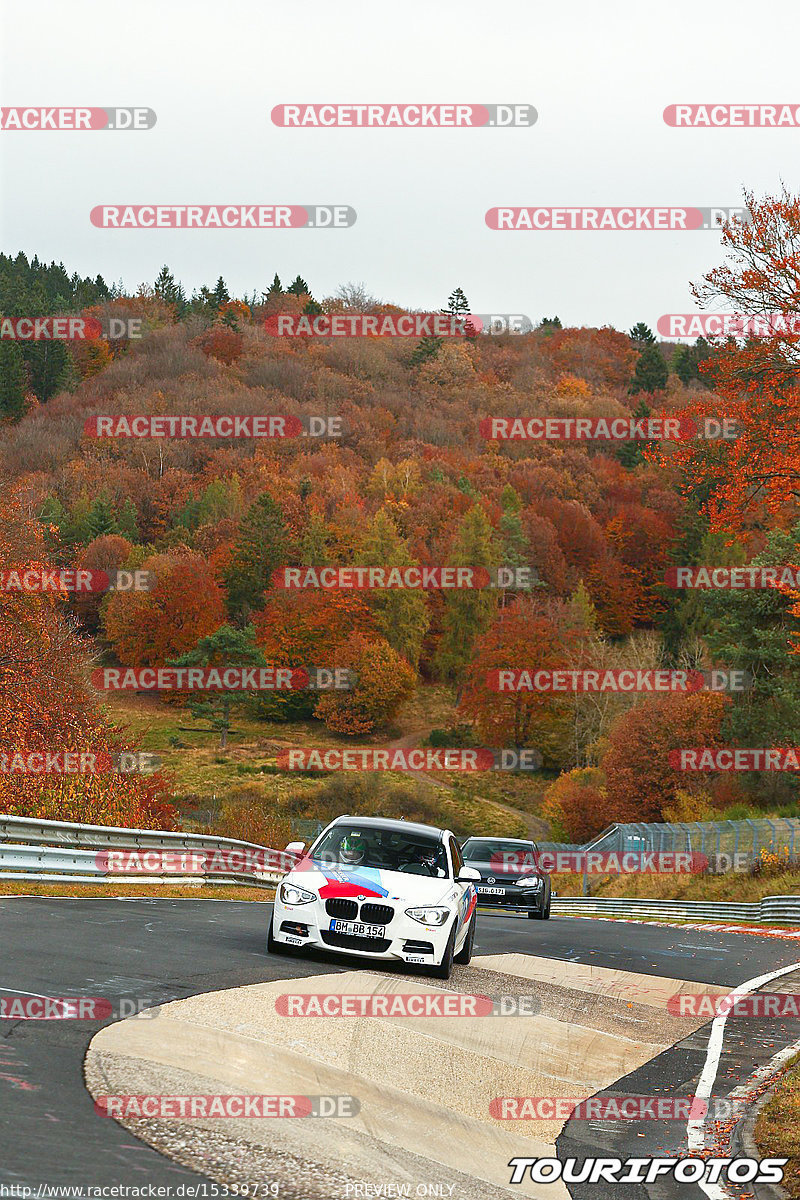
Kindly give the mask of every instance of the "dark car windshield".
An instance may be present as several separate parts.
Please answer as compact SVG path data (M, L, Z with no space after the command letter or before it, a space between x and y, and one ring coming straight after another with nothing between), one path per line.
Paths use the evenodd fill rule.
M462 853L465 863L480 863L487 864L498 874L505 872L516 873L528 869L536 869L537 865L534 844L517 842L500 839L467 839L462 848Z
M426 876L433 878L447 878L448 872L447 857L443 842L429 835L354 824L335 824L313 847L309 855L320 866L376 868Z

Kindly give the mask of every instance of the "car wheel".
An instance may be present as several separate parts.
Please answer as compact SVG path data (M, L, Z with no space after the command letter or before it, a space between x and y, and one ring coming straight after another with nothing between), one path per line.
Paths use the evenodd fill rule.
M454 952L456 928L456 923L454 922L443 956L442 962L431 968L429 973L433 977L448 980L451 974L454 960Z
M465 941L460 951L454 957L453 961L460 965L467 965L470 963L473 950L477 912L474 912Z
M548 896L546 907L542 915L542 919L549 919L551 914L551 896Z

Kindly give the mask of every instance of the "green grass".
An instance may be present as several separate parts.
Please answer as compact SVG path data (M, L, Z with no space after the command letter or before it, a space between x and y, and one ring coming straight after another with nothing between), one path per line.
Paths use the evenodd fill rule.
M792 1200L800 1199L800 1055L796 1055L789 1063L773 1094L759 1114L755 1128L755 1139L762 1157L787 1157L788 1161L784 1169L783 1188Z
M157 754L171 783L184 828L201 828L255 841L267 836L266 829L298 819L329 820L343 811L405 817L451 828L459 834L526 836L526 823L516 814L497 807L496 800L516 809L515 798L531 787L529 779L482 774L478 778L439 771L423 781L403 773L353 774L281 771L277 766L277 753L293 746L324 748L357 744L387 746L404 738L409 745L423 744L428 729L437 722L452 723L454 709L451 689L420 686L392 729L371 736L352 739L329 732L321 722L275 723L238 713L225 751L220 751L218 734L194 728L189 711L162 702L158 697L117 694L107 700L106 711L138 747ZM260 819L251 820L254 809Z

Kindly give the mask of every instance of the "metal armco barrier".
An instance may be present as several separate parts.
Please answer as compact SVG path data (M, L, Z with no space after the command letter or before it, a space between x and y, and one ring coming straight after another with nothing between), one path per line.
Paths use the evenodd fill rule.
M282 853L275 849L233 839L213 837L209 835L134 829L42 820L0 814L0 880L55 880L78 883L146 883L179 884L184 882L231 883L252 886L278 881L284 873L279 869L259 869L250 860ZM149 874L145 871L132 873L108 871L98 860L98 850L137 850L160 850L197 855L223 854L234 859L229 870L207 873L199 864L184 871L156 870ZM237 869L234 858L237 854L243 857L242 869Z
M679 901L639 898L635 899L579 897L557 897L552 900L552 911L562 915L576 914L625 916L691 920L771 922L800 924L800 896L766 897L759 902L747 903L723 902Z

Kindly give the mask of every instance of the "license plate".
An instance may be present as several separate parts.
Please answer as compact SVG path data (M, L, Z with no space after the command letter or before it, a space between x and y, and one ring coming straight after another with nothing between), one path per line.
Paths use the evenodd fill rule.
M499 896L504 895L504 889L484 886L478 886L476 890L479 894L490 895L497 895Z
M381 938L385 936L385 932L384 928L355 921L350 921L339 919L332 919L330 923L330 931L343 934L347 934L364 937Z

